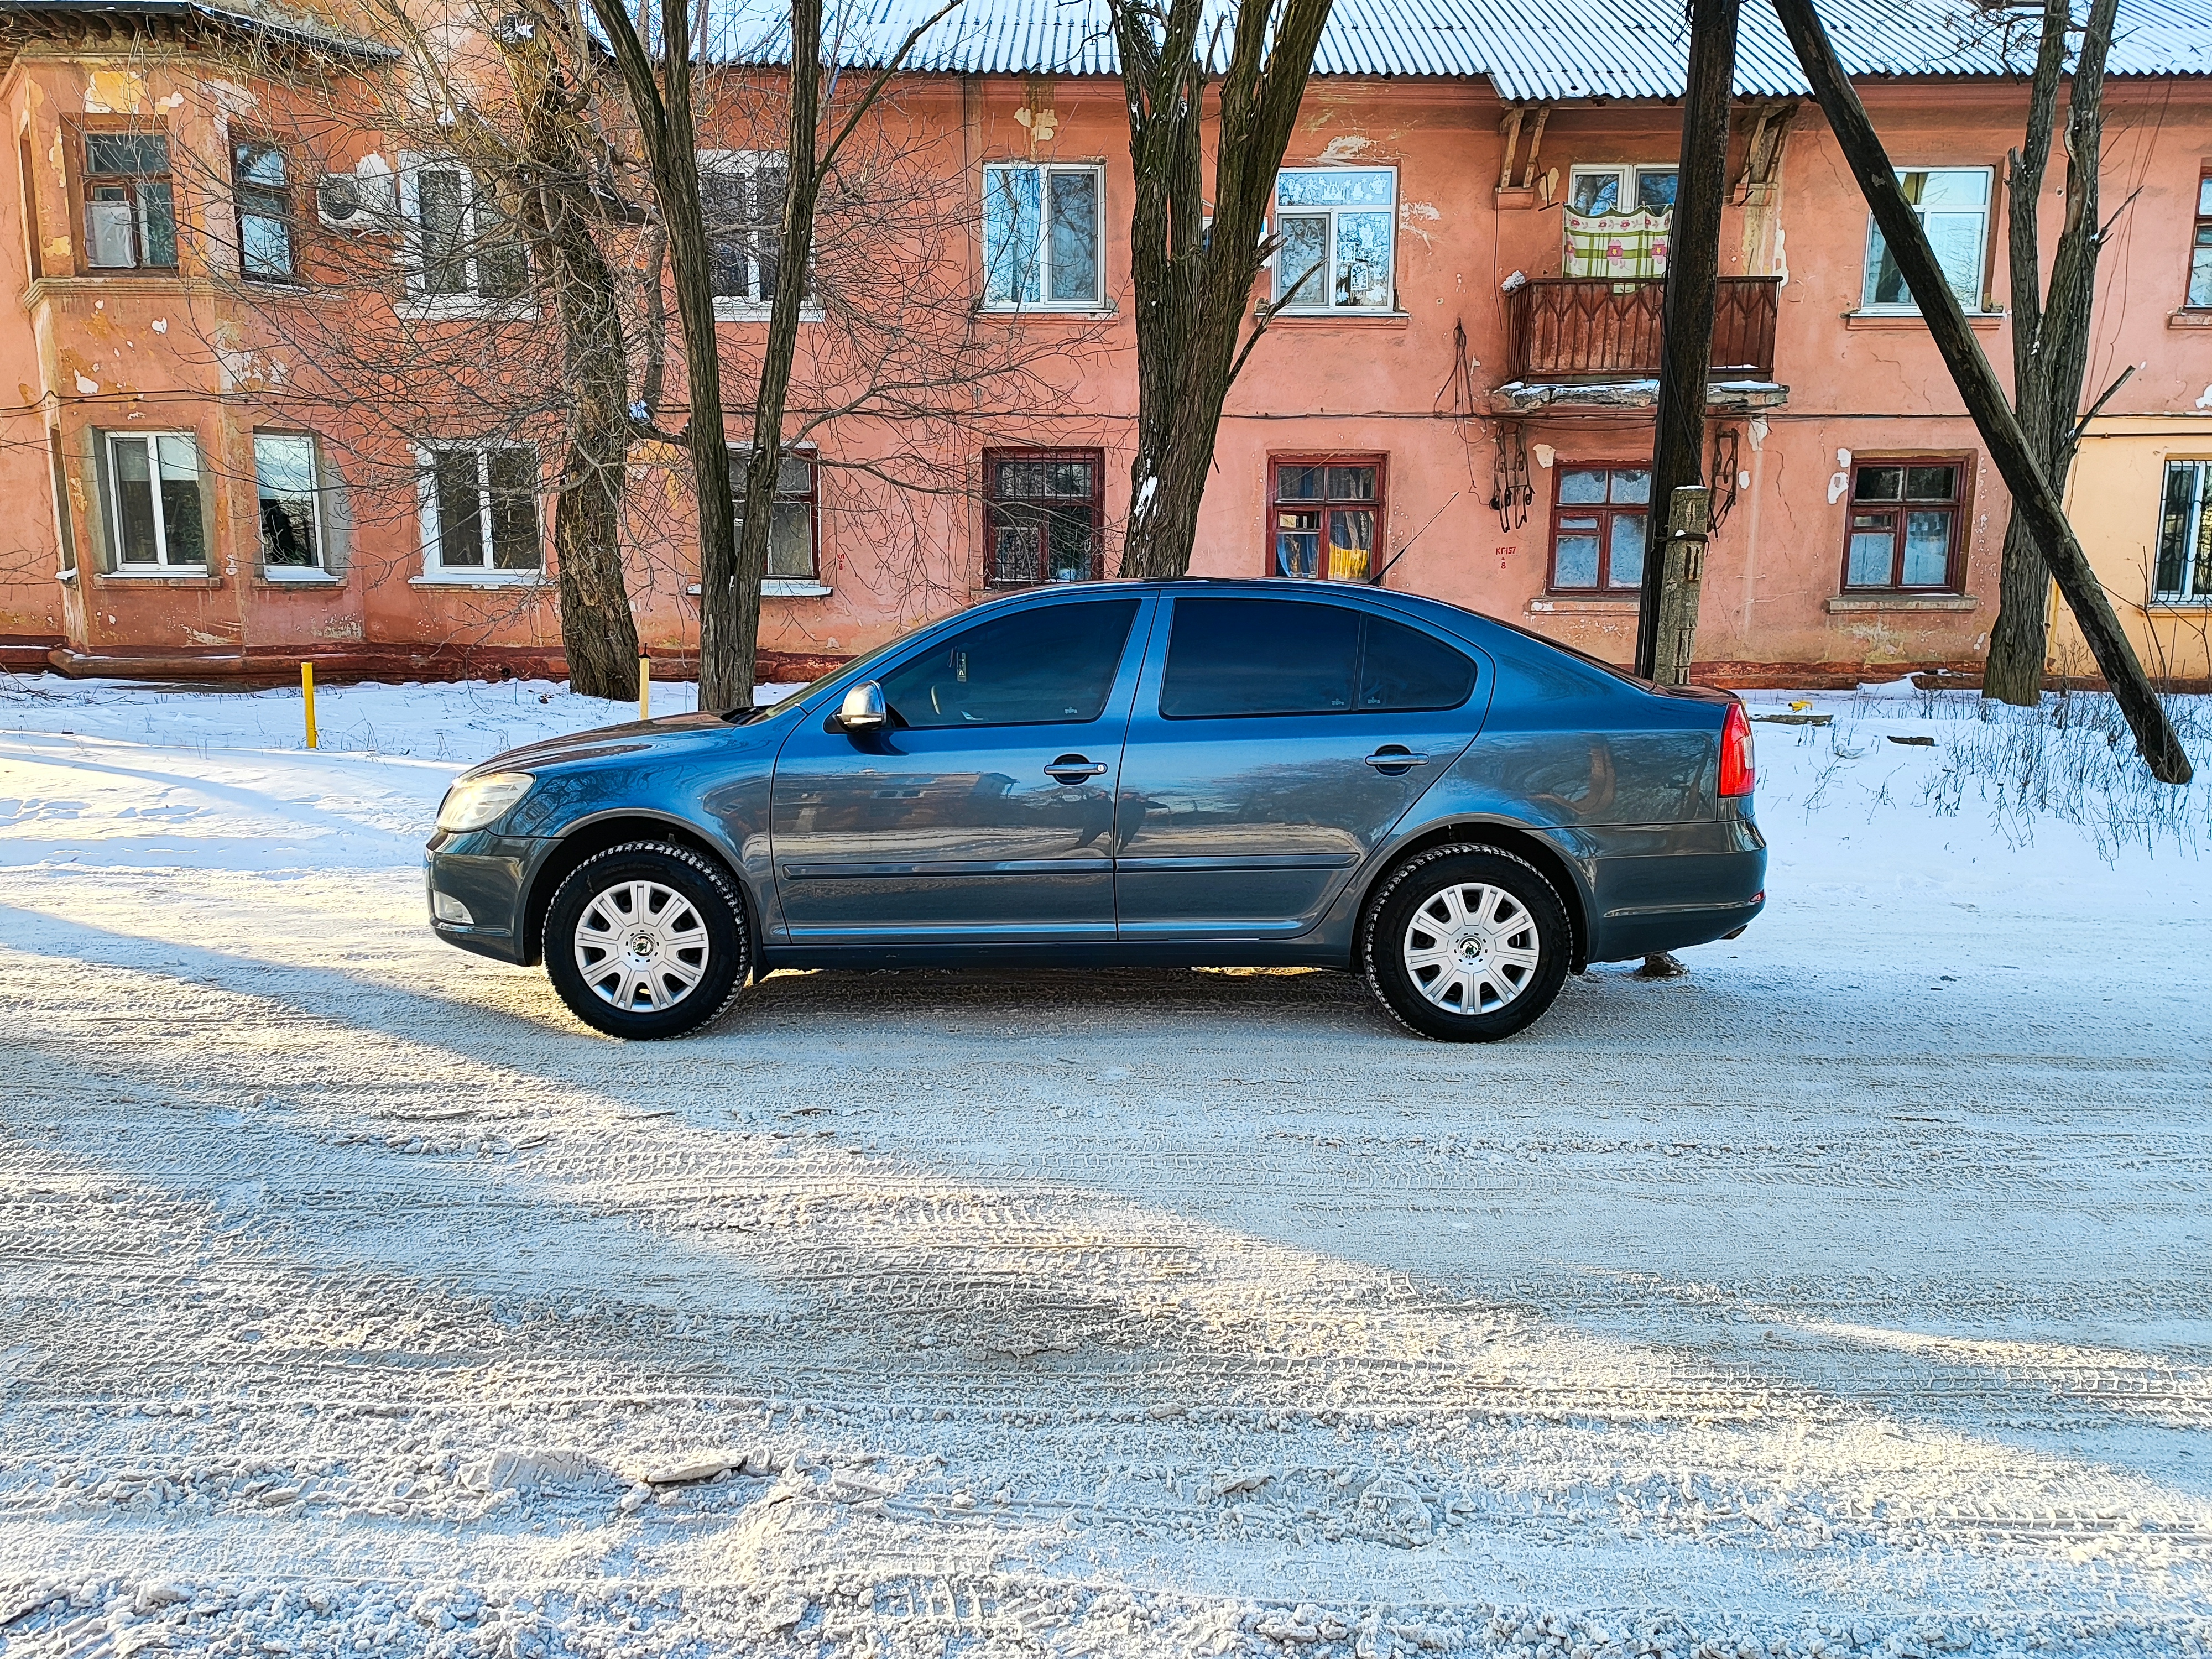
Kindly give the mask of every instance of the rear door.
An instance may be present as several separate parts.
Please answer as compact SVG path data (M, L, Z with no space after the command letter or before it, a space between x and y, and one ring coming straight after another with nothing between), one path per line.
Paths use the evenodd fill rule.
M1123 940L1294 935L1313 927L1370 852L1473 739L1478 666L1470 653L1408 623L1352 605L1287 594L1279 598L1177 596L1158 625L1128 732L1116 805L1116 896Z
M881 733L853 734L815 714L787 742L777 761L771 811L772 860L788 935L793 943L849 945L1112 939L1115 931L1111 827L1123 740L1146 636L1139 624L1154 601L1125 592L1076 596L1003 611L888 665L879 677L894 721Z

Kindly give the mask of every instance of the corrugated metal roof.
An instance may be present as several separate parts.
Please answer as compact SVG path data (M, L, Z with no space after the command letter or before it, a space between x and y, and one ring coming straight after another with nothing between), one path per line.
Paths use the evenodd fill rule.
M1681 0L1337 0L1315 59L1317 75L1487 77L1506 100L1650 99L1679 96L1685 77L1688 33ZM909 59L917 70L975 74L1116 75L1119 67L1105 0L968 0L932 27ZM1852 76L2002 76L2033 64L2033 38L2014 42L2008 62L2002 21L1966 0L1823 0L1820 9L1838 51ZM2212 75L2212 0L2121 0L2109 71L2117 76ZM1808 90L1777 18L1763 0L1747 0L1741 15L1735 90L1743 96L1804 95ZM787 10L769 0L708 0L709 54L724 61L781 62L787 57ZM888 58L911 28L937 9L931 0L857 0L830 15L828 27L841 36L840 60L860 67ZM1234 15L1231 0L1211 0L1224 18Z

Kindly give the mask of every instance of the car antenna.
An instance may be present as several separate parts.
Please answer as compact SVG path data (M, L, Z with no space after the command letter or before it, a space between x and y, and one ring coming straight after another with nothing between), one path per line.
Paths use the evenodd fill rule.
M1419 538L1463 492L1455 490L1443 506L1403 544L1399 551L1372 577L1370 585L1380 586L1385 575L1405 555Z

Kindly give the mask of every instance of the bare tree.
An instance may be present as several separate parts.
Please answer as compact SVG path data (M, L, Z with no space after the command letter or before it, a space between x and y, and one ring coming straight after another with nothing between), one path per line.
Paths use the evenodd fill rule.
M2103 82L2118 0L2091 0L2071 77L2067 77L2068 38L2074 24L2069 0L2045 0L2023 144L2009 153L2008 260L2010 283L2014 410L2047 478L2063 480L2077 448L2077 420L2088 355L2098 258L2107 227L2100 224L2099 179L2103 131ZM1985 661L1984 694L2009 703L2032 706L2041 696L2051 572L2018 503L2008 518L2000 575L1999 605ZM2041 286L2039 215L2063 77L2067 80L2065 217L2053 251L2047 289Z
M1131 507L1120 571L1126 577L1174 577L1188 573L1223 407L1231 385L1282 301L1259 305L1245 333L1254 283L1273 244L1262 240L1275 183L1332 0L1239 0L1218 88L1211 215L1204 179L1202 133L1220 27L1206 29L1214 9L1194 0L1109 0L1128 111L1136 191L1132 216L1133 282L1138 344L1139 404Z

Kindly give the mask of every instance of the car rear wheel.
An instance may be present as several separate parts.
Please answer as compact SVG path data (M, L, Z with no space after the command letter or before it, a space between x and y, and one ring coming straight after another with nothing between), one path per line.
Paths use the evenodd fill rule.
M1446 1041L1489 1041L1511 1035L1534 1022L1552 1005L1564 983L1572 947L1565 907L1551 883L1533 866L1514 854L1490 847L1458 844L1419 854L1393 872L1369 909L1362 942L1367 978L1376 997L1400 1021L1419 1034Z
M649 1039L679 1036L709 1023L726 1009L749 978L751 944L741 898L731 877L714 861L686 848L641 841L621 845L589 857L559 884L546 915L544 957L549 978L569 1010L586 1023L616 1037Z

